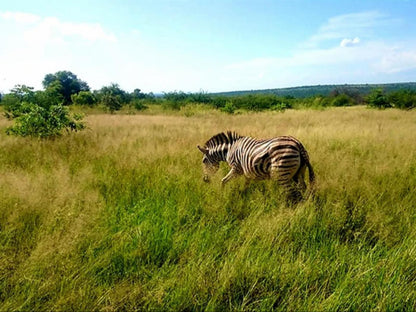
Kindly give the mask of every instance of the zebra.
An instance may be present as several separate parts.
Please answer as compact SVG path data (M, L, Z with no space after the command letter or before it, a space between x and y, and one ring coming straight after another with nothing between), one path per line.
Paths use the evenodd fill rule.
M210 182L210 177L218 171L220 162L227 162L231 169L221 182L222 186L231 180L239 176L244 175L248 181L270 179L275 180L288 192L290 200L298 201L303 198L300 192L306 191L306 185L304 179L306 168L309 170L309 183L312 190L315 182L315 175L306 150L299 140L291 136L280 136L268 139L257 139L247 136L241 136L235 132L229 131L219 133L210 138L202 147L198 145L197 148L203 153L203 157L202 161L204 174L202 179L206 182Z

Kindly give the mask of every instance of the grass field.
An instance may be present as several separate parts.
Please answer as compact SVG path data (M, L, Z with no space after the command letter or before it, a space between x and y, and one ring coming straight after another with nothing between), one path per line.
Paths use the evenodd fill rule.
M216 111L193 109L170 114L121 115L93 114L86 117L88 130L47 141L6 136L4 130L10 122L0 117L0 311L44 311L197 310L220 311L226 310L339 311L351 310L412 311L416 308L416 111L376 110L355 107L320 111L308 110L228 115ZM269 181L252 184L245 190L243 180L232 181L222 191L219 180L229 169L224 165L209 185L202 181L201 155L196 147L214 134L232 129L243 135L262 137L293 135L300 139L308 151L317 176L317 196L291 208L286 206L281 190Z

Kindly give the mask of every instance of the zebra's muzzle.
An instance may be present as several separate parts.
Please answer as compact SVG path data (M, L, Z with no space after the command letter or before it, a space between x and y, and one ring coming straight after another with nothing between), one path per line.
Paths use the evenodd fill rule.
M208 175L204 175L203 177L203 181L207 183L211 182L210 181L210 179Z

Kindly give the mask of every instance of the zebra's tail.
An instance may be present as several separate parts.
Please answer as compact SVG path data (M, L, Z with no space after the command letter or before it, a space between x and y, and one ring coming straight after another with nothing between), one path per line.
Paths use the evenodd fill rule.
M308 177L309 175L309 182L312 194L314 193L316 186L316 179L314 171L312 166L310 162L308 153L302 144L298 140L300 154L301 154L302 161L307 167L309 172Z
M309 172L309 182L312 190L314 190L316 185L316 179L314 171L312 166L308 159L305 163L307 165Z

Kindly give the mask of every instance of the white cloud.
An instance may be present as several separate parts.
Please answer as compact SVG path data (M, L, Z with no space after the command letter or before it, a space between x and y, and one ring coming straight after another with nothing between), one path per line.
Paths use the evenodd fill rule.
M345 38L343 39L340 44L341 47L350 47L358 44L359 42L360 44L360 39L357 37L353 38L355 39Z
M243 62L231 64L225 68L225 79L230 82L238 78L237 88L249 89L264 88L287 87L301 85L344 83L376 83L401 81L402 75L416 70L416 41L408 42L397 42L394 46L382 41L370 41L359 44L359 40L355 38L345 40L344 45L335 46L326 49L322 48L300 49L289 57L259 58Z
M409 71L409 70L416 69L416 47L412 50L405 50L398 48L390 49L390 51L378 59L373 65L375 70L384 73L391 74Z
M402 80L401 77L409 76L416 71L416 39L398 42L393 39L378 39L377 32L384 27L391 27L398 21L376 11L340 15L331 18L319 28L315 34L288 57L276 57L258 58L228 65L225 69L224 78L230 81L237 76L239 86L245 85L251 88L270 88L312 84L391 82Z
M0 12L0 17L3 19L8 20L12 20L19 23L28 24L39 22L42 18L40 16L29 13L21 12L13 12L8 11L4 12Z
M86 68L95 73L91 64L97 66L104 61L102 55L110 59L110 54L118 38L112 33L106 30L99 23L77 23L61 20L55 17L45 17L23 12L0 12L0 36L4 45L0 51L0 92L6 92L17 84L26 84L37 89L41 88L41 82L46 74L62 70L71 70L83 79L81 71L86 73Z
M51 41L55 43L58 42L65 42L70 36L89 41L103 41L116 42L116 36L112 33L105 31L99 23L75 23L62 21L55 17L42 17L30 13L20 12L2 12L0 16L3 20L13 21L20 24L25 24L27 28L24 33L24 38L28 41L37 41L46 42Z
M316 34L311 37L305 45L311 47L315 47L326 41L335 40L339 40L345 38L368 38L374 35L376 29L383 27L388 27L395 24L399 21L377 11L367 11L365 12L361 12L341 15L330 18L319 28Z

